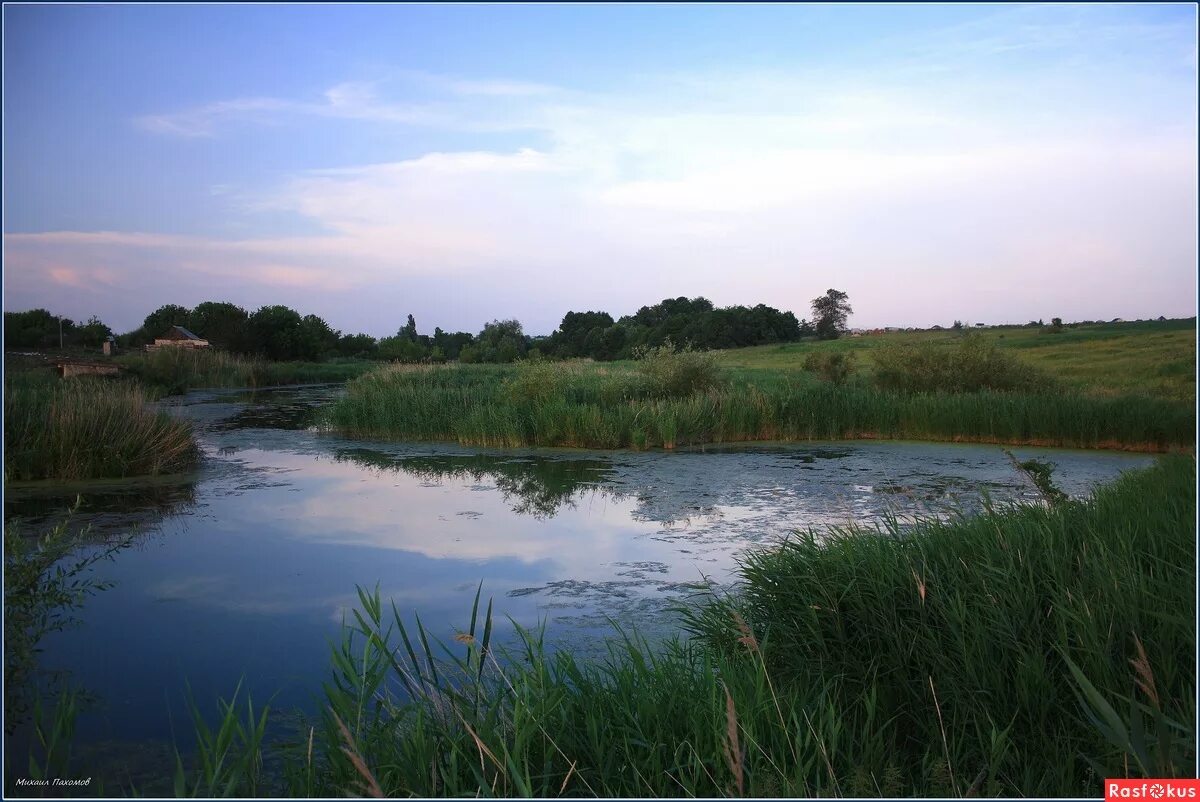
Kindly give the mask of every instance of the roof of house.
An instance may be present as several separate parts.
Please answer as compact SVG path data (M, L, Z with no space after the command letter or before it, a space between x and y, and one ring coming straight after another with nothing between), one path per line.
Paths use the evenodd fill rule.
M160 339L174 339L201 340L203 339L189 330L181 326L176 325L171 327Z

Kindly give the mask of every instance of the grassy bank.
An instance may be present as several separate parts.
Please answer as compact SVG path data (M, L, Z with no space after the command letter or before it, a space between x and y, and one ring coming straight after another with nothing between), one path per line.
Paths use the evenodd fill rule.
M780 549L750 555L738 596L698 603L683 614L691 639L652 646L632 636L615 641L607 661L587 662L543 648L539 633L524 632L523 650L497 657L491 645L491 612L476 601L463 632L446 648L411 629L374 594L360 592L361 607L334 653L334 677L325 687L324 713L286 753L279 792L287 795L715 797L720 796L976 796L1095 797L1105 777L1188 777L1195 757L1194 459L1175 455L1096 493L1092 500L987 512L979 517L884 531L853 529L799 536ZM227 705L217 732L225 732L224 753L211 753L191 777L181 771L176 787L224 794L262 790L262 732L245 706Z
M190 425L163 412L148 409L144 391L134 383L81 378L62 381L43 373L7 374L4 389L4 481L51 479L64 481L178 473L194 467L198 456Z
M142 383L160 395L182 393L192 388L257 387L290 384L333 382L345 381L365 373L375 364L360 361L310 362L272 362L239 356L216 350L161 349L118 357L116 361L124 367Z
M1026 363L1053 375L1065 387L1084 394L1106 396L1135 395L1194 402L1196 395L1196 319L1070 325L1057 332L1035 327L982 329L972 333ZM860 373L869 378L875 370L875 356L880 348L925 344L952 349L961 336L953 331L924 331L920 332L891 332L835 340L752 347L721 352L721 360L726 367L760 373L800 372L809 354L854 353Z
M862 380L836 386L803 373L735 371L721 380L681 393L656 383L631 363L534 363L512 367L490 366L394 367L365 375L349 383L347 396L329 410L328 424L351 436L422 440L448 440L470 445L644 448L759 440L904 439L1162 450L1193 443L1195 430L1194 409L1182 402L1133 396L1095 397L1054 388L1039 392L905 393L882 390Z

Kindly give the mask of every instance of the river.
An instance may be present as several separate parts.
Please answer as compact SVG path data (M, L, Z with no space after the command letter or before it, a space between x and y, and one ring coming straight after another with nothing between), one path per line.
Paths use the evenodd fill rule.
M193 476L159 481L13 489L6 495L6 513L35 528L50 525L78 495L82 502L70 525L90 527L93 540L137 530L135 543L95 571L115 585L87 600L76 627L48 637L40 664L45 671L65 671L95 696L79 723L79 741L95 755L160 754L169 742L187 737L186 685L199 701L230 694L238 683L277 710L312 710L328 670L330 644L356 600L356 586L375 588L446 642L467 622L475 589L494 600L498 639L511 635L510 617L525 627L545 623L548 641L596 651L616 621L656 637L672 631L671 607L708 588L724 593L735 579L736 560L749 549L769 547L796 530L976 511L987 497L999 504L1040 498L1032 483L997 446L895 442L761 444L649 452L507 449L352 440L316 430L316 411L343 391L337 384L247 391L196 391L163 404L194 423L205 460ZM1153 458L1122 453L1013 448L1015 456L1053 461L1057 485L1076 498Z

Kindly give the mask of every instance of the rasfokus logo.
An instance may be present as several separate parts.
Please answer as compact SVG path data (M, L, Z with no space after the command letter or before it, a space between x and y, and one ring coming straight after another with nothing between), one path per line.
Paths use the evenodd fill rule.
M1197 799L1200 795L1200 780L1192 779L1147 779L1143 780L1121 779L1106 779L1105 784L1105 800L1154 800Z

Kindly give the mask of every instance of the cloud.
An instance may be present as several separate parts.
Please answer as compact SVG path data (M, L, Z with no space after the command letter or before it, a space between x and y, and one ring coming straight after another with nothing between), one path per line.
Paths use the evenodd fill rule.
M379 82L340 82L314 100L256 99L222 102L142 119L148 129L177 135L210 137L231 123L279 123L310 116L444 128L475 144L349 168L298 171L268 186L219 189L243 199L236 222L251 232L265 215L284 215L303 224L304 235L223 239L129 231L7 233L4 244L15 297L46 304L53 288L70 287L78 304L118 303L107 289L118 285L147 297L133 325L156 303L204 301L217 288L244 303L296 300L342 329L391 333L402 310L436 315L427 325L477 329L486 318L517 316L534 332L548 332L568 309L605 308L619 314L666 296L706 294L719 303L768 303L806 315L809 299L830 285L849 291L862 325L927 324L961 318L997 322L1051 316L1084 318L1194 313L1196 141L1194 82L1157 68L1149 56L1089 59L1114 33L1106 26L1090 37L1065 17L1021 12L1001 31L978 25L952 37L904 44L910 54L888 72L777 70L638 76L637 85L587 93L499 79L468 80L403 72ZM980 66L1013 43L1071 57L1006 72ZM407 103L392 98L398 81L434 97ZM1153 25L1130 34L1142 42L1176 41ZM502 147L489 134L514 131ZM172 297L168 278L185 288Z

